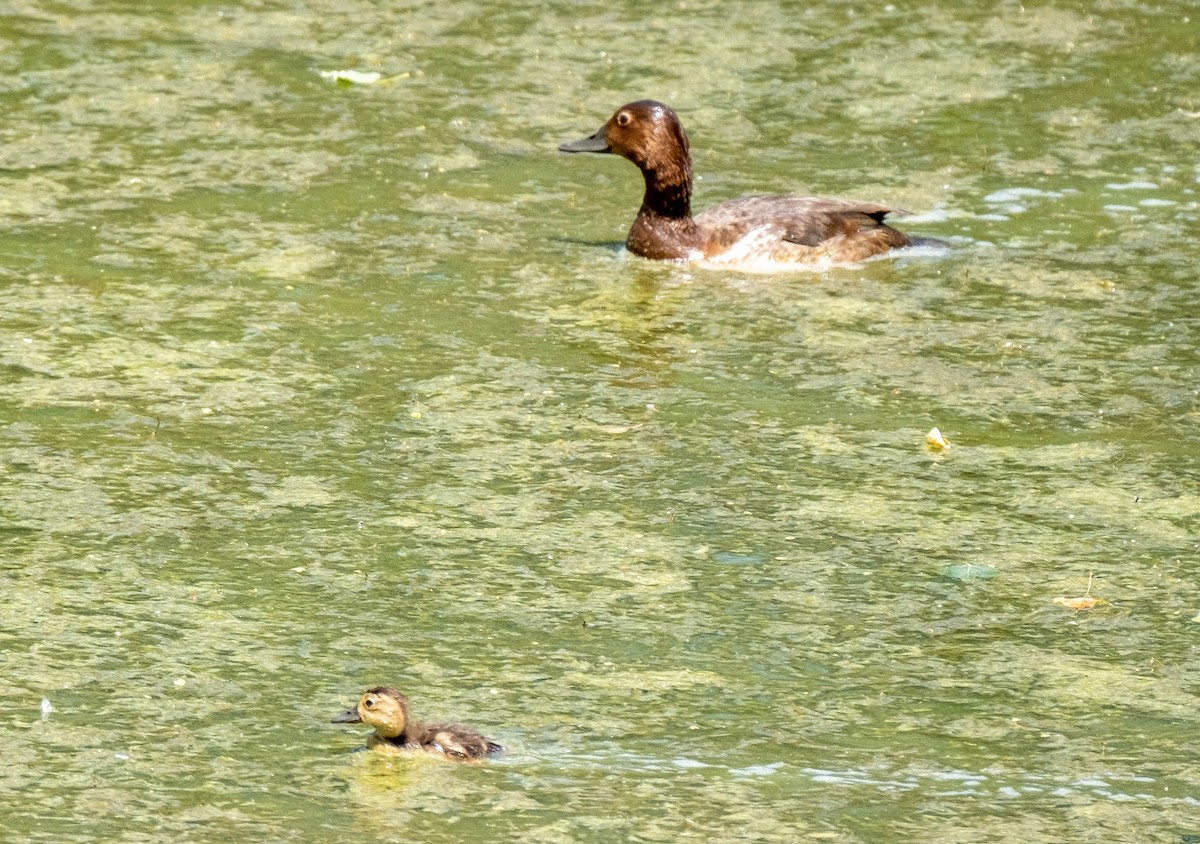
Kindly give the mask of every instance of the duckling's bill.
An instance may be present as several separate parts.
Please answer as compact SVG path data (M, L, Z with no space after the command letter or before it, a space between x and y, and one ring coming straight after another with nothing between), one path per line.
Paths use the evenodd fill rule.
M331 723L361 723L361 718L356 707L347 710L331 719Z

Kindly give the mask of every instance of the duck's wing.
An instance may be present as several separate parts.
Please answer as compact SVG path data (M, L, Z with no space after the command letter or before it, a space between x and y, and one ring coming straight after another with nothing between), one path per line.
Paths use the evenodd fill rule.
M768 228L777 232L780 240L805 247L818 247L835 238L862 236L881 241L884 248L907 245L908 238L885 224L884 219L888 214L903 215L905 211L880 204L851 200L798 196L751 196L728 201L709 208L696 217L696 223L724 239L736 240L752 229Z

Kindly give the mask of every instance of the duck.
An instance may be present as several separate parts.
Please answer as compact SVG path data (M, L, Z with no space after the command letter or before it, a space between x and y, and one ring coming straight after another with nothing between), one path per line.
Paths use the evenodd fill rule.
M330 723L363 723L376 729L367 742L368 749L386 752L395 752L407 749L420 750L454 761L473 761L503 752L503 746L484 737L473 728L457 723L425 724L414 722L411 718L408 698L396 688L388 686L377 686L365 690L356 705L332 719Z
M643 200L625 243L629 252L656 261L702 260L720 265L764 260L769 264L851 263L914 245L947 246L942 241L909 236L885 223L886 216L908 213L890 206L854 200L803 196L746 196L718 204L693 217L691 207L693 183L692 162L687 135L676 112L664 103L647 99L623 104L593 135L558 145L561 152L617 154L629 160L641 170L646 185Z

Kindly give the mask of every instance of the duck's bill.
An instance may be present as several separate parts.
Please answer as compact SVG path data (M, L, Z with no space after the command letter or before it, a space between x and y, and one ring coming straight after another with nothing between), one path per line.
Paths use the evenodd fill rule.
M605 136L605 131L603 127L592 135L575 141L559 144L558 150L571 153L584 152L607 153L611 152L611 148Z
M351 708L331 719L331 723L360 723L361 719L356 708Z

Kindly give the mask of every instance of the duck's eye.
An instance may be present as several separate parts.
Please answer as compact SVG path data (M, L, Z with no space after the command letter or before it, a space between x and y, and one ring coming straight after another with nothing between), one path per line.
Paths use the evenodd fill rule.
M374 708L375 704L375 700L369 698L364 701L364 706L369 709Z
M617 117L617 121L618 125L624 127L629 125L632 119L630 114L627 112L620 112Z

